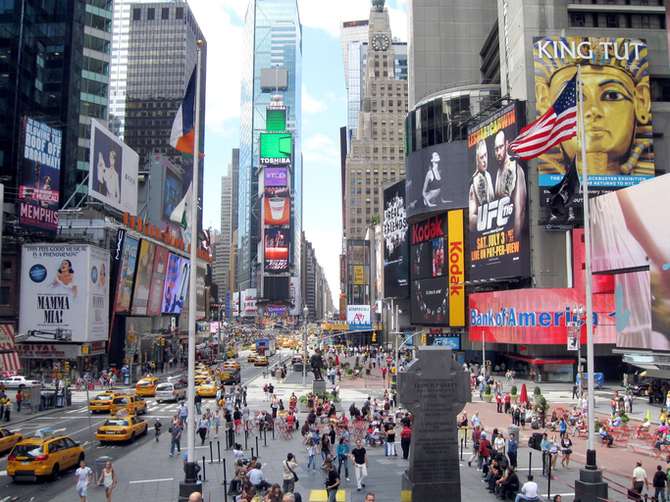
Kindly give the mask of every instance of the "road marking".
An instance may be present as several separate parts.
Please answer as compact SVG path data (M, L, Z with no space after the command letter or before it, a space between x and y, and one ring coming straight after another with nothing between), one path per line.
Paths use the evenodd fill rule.
M146 483L155 482L168 481L172 481L175 479L173 478L164 478L160 479L156 479L142 480L136 480L130 481L127 483L131 484L135 484Z
M0 476L7 476L7 472L5 469L4 471L0 471Z

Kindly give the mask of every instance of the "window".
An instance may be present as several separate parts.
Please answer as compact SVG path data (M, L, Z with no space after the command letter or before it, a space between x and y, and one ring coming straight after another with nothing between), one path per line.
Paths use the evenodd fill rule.
M6 261L2 263L2 280L11 280L12 278L11 274L12 270L11 261Z
M183 19L184 17L184 8L182 7L177 7L176 10L176 19Z
M134 21L138 21L141 20L141 10L140 8L137 8L133 9L133 19Z
M164 20L168 20L169 18L169 8L162 8L162 12L161 19Z
M9 306L10 304L10 287L1 287L0 290L0 305L3 306Z
M155 8L148 8L147 11L147 19L150 20L155 20Z

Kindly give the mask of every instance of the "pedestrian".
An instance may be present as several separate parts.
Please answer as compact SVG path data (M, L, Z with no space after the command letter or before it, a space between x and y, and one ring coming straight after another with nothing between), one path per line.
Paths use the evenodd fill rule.
M203 502L202 494L201 493L196 491L196 492L191 493L188 499L188 502Z
M93 480L93 473L91 469L87 467L85 461L81 460L79 464L81 466L75 471L76 489L77 493L81 498L81 502L86 502L87 498L87 489Z
M543 433L541 442L540 447L541 445L542 459L542 474L546 474L549 469L550 456L549 455L549 450L551 446L551 442L548 438L547 433Z
M198 423L197 431L200 436L201 440L201 445L204 445L205 440L208 430L209 424L208 420L204 414L199 420Z
M341 476L342 467L344 466L345 472L345 477L347 481L349 481L348 464L349 451L349 447L347 439L341 436L339 443L337 447L338 469L338 475Z
M299 466L293 454L288 452L286 460L282 461L283 475L283 480L282 493L293 493L295 486L295 482L298 478L294 471Z
M654 475L652 482L655 492L653 499L654 500L662 502L666 502L665 490L666 484L666 473L664 473L661 465L657 465L657 470Z
M105 491L107 498L107 502L111 502L111 498L112 490L116 487L117 482L114 470L110 461L107 461L101 473L100 477L98 481L98 486L103 485L105 489Z
M187 423L188 411L188 407L185 401L180 408L179 406L178 414L179 412L179 419L180 419L182 423L186 424Z
M221 420L221 409L217 406L215 410L212 415L213 420L213 424L215 431L215 438L218 438L218 434Z
M17 392L16 398L17 406L17 412L20 412L21 410L22 401L23 397L22 393L22 389L19 389Z
M387 422L384 427L384 432L386 439L386 458L396 458L397 456L395 445L395 428L396 426L392 418L389 418Z
M410 424L405 424L401 432L401 447L403 454L403 459L408 459L409 454L409 450L411 442L411 428Z
M481 426L478 424L474 426L474 419L477 414L473 417L473 425L474 427L471 438L472 440L472 453L468 462L468 466L470 467L473 461L477 460L479 453L479 449L481 434Z
M533 475L529 474L527 477L527 482L521 487L521 491L517 495L514 502L527 501L540 501L539 488L536 482L533 481Z
M372 493L368 493L366 496L366 497L364 502L375 502L375 495Z
M575 382L572 387L572 399L578 398L579 396L578 390L578 386L576 382Z
M313 439L309 439L308 441L306 450L308 455L308 463L307 470L308 472L311 464L314 473L315 473L316 463L316 452L317 448L315 443Z
M561 463L565 468L569 468L570 455L572 454L572 448L571 450L572 442L570 438L569 438L568 434L564 434L561 440L562 459Z
M507 449L507 455L509 459L509 465L516 469L517 465L517 461L518 441L515 437L515 433L510 433L508 438Z
M175 446L179 452L181 452L180 443L182 429L181 425L179 421L174 424L170 427L171 439L171 450L170 457L174 456Z
M633 471L632 476L632 488L636 493L641 494L645 484L648 491L649 487L649 483L648 478L646 472L642 467L642 462L636 461L636 466Z
M159 418L156 418L154 425L156 442L159 442L159 438L161 434L162 423L161 423Z
M516 493L519 489L519 479L513 467L509 466L508 465L506 477L502 477L498 480L496 482L499 486L500 493L496 496L498 500L507 500L508 496Z
M480 436L480 440L478 453L479 457L478 464L478 471L482 470L484 462L487 461L491 451L492 446L490 440L488 440L486 433L482 432Z
M326 489L328 496L328 502L336 502L337 491L340 484L340 479L336 471L333 469L332 462L327 462L326 464L327 478L325 483Z
M361 439L356 440L356 448L352 449L350 456L352 458L354 465L357 484L357 491L362 491L360 490L366 486L363 481L368 475L367 469L368 465L368 460L366 450L365 448L361 446Z

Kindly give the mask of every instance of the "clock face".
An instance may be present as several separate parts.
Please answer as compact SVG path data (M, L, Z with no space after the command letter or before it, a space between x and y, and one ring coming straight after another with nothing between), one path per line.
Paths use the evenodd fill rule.
M382 51L388 48L390 43L389 39L386 35L382 34L376 34L372 39L372 48L377 51Z

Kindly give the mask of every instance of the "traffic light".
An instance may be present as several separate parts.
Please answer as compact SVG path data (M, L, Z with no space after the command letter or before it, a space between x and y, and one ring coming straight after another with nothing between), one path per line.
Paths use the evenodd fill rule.
M372 337L372 341L373 343L377 342L377 333L375 332L373 332Z
M160 340L160 345L163 346L165 345L165 339L161 337Z
M421 343L425 345L426 343L426 338L427 340L426 334L422 334L421 337Z
M65 371L69 371L70 367L69 369L69 363L70 362L66 361L64 363L64 369Z

